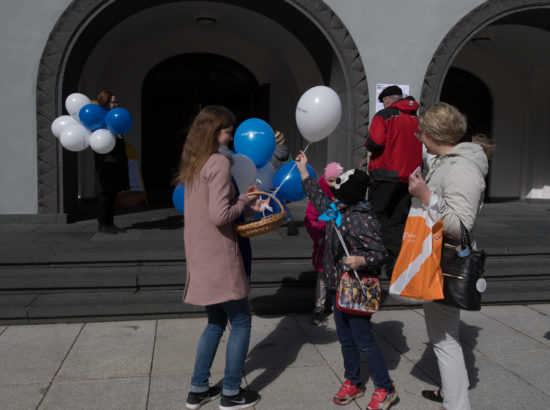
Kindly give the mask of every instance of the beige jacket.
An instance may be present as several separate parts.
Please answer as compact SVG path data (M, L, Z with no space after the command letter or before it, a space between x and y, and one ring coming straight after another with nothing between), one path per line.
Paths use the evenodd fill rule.
M445 155L431 158L430 167L425 179L430 190L439 196L439 207L442 213L444 234L446 242L458 243L461 237L460 220L464 223L467 229L471 230L484 198L485 184L484 178L488 171L488 160L481 146L474 143L460 143Z
M244 194L237 197L231 179L231 166L228 158L219 154L212 154L203 167L192 185L185 187L184 204L184 234L187 274L184 296L184 303L204 306L247 297L250 290L238 244L238 238L233 229L233 221L244 212L251 200Z

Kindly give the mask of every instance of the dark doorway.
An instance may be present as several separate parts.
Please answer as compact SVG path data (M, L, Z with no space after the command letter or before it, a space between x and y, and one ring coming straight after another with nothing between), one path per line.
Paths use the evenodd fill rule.
M462 69L451 67L445 79L441 92L440 101L446 102L458 108L467 118L468 124L468 128L467 132L471 135L484 134L491 138L491 131L493 107L491 95L487 86L476 76ZM486 178L485 201L489 201L490 195L490 185L489 187L491 167L489 165L489 173Z
M440 101L446 102L458 108L468 118L468 132L473 135L481 133L491 137L492 111L492 100L489 89L478 77L462 69L451 67L445 79L441 92Z
M204 106L213 104L226 106L235 113L238 124L248 118L255 117L268 121L269 85L259 86L256 79L246 68L234 61L223 56L201 53L176 56L166 60L154 67L145 78L142 94L142 173L149 201L156 206L171 205L172 188L171 181L177 168L188 128L194 117Z

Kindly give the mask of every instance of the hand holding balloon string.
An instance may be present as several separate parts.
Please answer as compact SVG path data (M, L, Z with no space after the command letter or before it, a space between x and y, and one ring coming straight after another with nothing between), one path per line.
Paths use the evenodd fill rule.
M301 150L299 155L296 160L294 164L287 174L287 175L283 180L279 186L277 187L273 193L274 197L276 195L280 189L284 184L294 169L298 164L298 159L301 155L305 155L305 153L307 150L310 144L308 143L302 152L302 150ZM303 164L304 168L306 167L307 163L307 156L306 159L306 163ZM302 174L302 172L300 169L300 173Z

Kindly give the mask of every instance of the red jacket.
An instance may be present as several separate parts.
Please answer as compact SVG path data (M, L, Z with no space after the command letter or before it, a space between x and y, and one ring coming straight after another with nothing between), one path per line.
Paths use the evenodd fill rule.
M310 200L306 208L304 221L306 229L314 243L312 258L312 264L317 272L323 272L322 261L322 256L324 249L325 223L322 221L318 220L319 214ZM329 184L326 181L324 175L321 175L318 182L320 187L322 188L328 199L327 204L327 208L333 197Z
M365 143L366 149L372 153L368 168L370 175L376 180L408 182L408 177L422 162L422 144L413 133L418 132L418 121L416 114L419 104L412 97L408 96L395 102L388 107L377 112L373 119Z

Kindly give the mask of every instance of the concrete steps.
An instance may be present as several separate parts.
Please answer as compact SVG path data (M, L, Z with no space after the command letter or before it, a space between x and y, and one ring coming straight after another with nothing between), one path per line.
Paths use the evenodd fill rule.
M0 264L0 324L120 320L147 318L193 316L203 314L202 308L181 303L184 284L185 261L155 261L149 260L138 262L96 262L40 264ZM277 259L255 259L253 265L252 290L250 296L252 308L255 314L305 312L312 310L316 275L311 266L309 258L281 258ZM486 264L488 287L483 299L486 304L500 304L550 301L550 255L510 256L490 256ZM385 295L383 308L399 308L408 306ZM387 279L382 279L383 289L387 290L389 284Z

